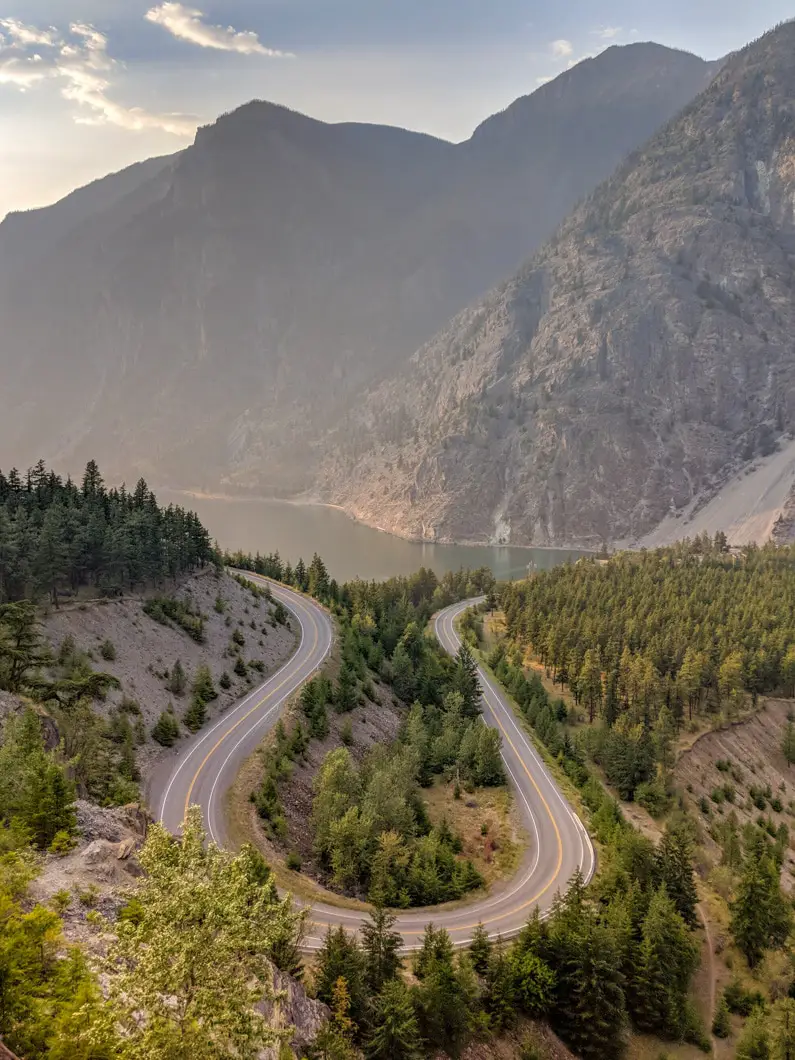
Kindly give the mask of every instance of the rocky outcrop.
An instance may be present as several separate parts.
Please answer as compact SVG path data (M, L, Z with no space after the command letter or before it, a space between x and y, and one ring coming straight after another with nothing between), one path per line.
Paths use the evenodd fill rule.
M288 494L312 485L319 441L356 399L356 395L402 362L460 309L513 271L550 233L568 211L638 145L700 90L715 68L692 55L639 43L586 61L484 123L468 142L456 145L403 130L352 124L329 125L264 102L252 102L198 132L194 146L148 170L127 171L45 211L10 217L0 228L0 375L4 387L0 439L4 459L26 467L40 456L75 472L99 452L107 475L203 488L226 484ZM443 472L431 464L425 477Z
M640 150L567 219L551 241L509 281L480 304L458 315L449 327L358 404L331 438L323 478L325 495L361 518L410 537L602 546L616 539L635 540L755 456L771 453L784 432L795 429L795 296L795 24L789 22L732 57L706 91Z

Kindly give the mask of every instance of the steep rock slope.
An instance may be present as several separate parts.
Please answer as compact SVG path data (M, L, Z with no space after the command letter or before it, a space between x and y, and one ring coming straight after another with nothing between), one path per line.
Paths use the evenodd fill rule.
M707 90L625 164L565 221L552 240L518 274L479 305L463 312L404 369L370 393L334 435L323 481L326 494L361 517L410 536L538 543L598 544L641 535L755 455L771 452L780 434L795 427L795 64L795 24L789 22L731 58Z
M91 190L46 212L10 217L0 229L0 370L5 388L0 440L8 459L24 465L42 454L74 467L99 450L113 473L196 487L230 481L261 490L294 491L311 484L316 442L366 385L371 387L462 307L513 270L551 231L573 204L609 173L622 157L695 95L711 76L712 67L693 56L648 44L607 50L484 123L468 143L456 145L400 130L349 124L330 126L269 104L253 102L199 131L194 145L119 198L122 181L97 187L95 214L89 210ZM26 244L35 247L35 263L3 250Z

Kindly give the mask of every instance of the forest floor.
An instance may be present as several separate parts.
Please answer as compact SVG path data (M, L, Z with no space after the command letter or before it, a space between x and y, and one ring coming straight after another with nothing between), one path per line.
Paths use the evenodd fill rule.
M43 611L42 618L43 634L56 655L66 636L73 639L76 651L86 655L93 669L111 674L120 681L121 688L110 692L104 702L94 702L94 710L106 716L124 701L132 723L142 717L147 736L146 743L136 751L144 782L154 763L177 752L164 748L151 739L151 727L171 703L179 719L190 704L190 685L199 665L209 665L219 697L208 705L208 720L224 711L283 664L294 651L298 640L292 628L276 623L268 600L258 599L226 572L219 574L211 567L201 572L183 578L176 587L115 600L82 601ZM189 604L204 617L204 643L198 643L173 622L163 625L144 613L145 599L155 596L172 596ZM184 694L177 696L168 690L168 674L179 659L187 677ZM239 677L233 671L238 651L247 663L254 661L263 669L250 668L246 677ZM228 673L232 685L225 692L218 684L222 672ZM103 643L110 642L116 658L105 659L101 651ZM242 646L231 641L235 632L245 641ZM223 611L216 610L216 600L220 599Z

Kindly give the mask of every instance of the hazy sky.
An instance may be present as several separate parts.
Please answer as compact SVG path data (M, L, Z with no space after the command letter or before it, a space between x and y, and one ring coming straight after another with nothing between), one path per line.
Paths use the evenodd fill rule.
M148 156L171 152L190 142L196 126L254 97L278 101L326 120L356 120L397 124L454 139L466 138L479 121L575 62L614 43L653 40L712 58L728 53L794 13L791 6L777 0L610 0L327 0L198 0L192 3L127 0L0 0L0 213L48 203L89 180Z

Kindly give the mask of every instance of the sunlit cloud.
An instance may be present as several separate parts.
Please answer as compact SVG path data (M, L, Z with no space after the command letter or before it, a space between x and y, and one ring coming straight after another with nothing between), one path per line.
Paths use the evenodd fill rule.
M167 2L150 9L145 16L147 20L163 27L175 37L201 47L249 55L256 55L279 58L290 57L290 53L281 51L265 46L254 31L239 31L234 28L208 24L204 20L203 12L177 2Z
M572 42L565 39L558 39L550 43L550 50L553 56L557 58L567 58L573 54L573 46Z
M24 91L48 81L57 82L61 97L76 105L75 121L81 124L110 124L131 130L158 129L180 136L191 135L195 130L197 122L186 115L163 114L120 104L109 95L114 74L119 64L107 53L107 37L88 23L72 23L67 34L61 35L55 30L45 30L4 19L0 24L7 31L10 43L4 38L0 43L0 83Z
M622 27L606 26L592 31L593 35L600 37L602 40L609 41L613 40L622 33Z

